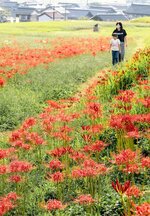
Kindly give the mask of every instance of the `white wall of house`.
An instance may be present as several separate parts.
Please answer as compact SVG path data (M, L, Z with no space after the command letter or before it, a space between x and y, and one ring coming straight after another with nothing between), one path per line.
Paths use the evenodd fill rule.
M51 18L45 14L44 14L40 16L39 15L38 21L41 22L45 22L52 21L52 18Z

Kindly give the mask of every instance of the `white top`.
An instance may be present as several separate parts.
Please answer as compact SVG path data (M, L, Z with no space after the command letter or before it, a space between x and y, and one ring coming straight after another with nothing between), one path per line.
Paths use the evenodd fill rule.
M111 50L114 51L119 51L120 40L118 39L114 39L112 38L110 42L111 46Z

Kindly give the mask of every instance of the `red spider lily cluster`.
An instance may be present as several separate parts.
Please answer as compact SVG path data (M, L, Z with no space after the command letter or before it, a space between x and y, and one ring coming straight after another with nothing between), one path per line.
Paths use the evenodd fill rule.
M16 202L19 197L18 196L15 192L10 192L10 193L4 196L5 197L0 197L0 215L2 216L4 215L11 210L16 207Z
M101 73L85 91L76 98L70 98L57 101L47 100L47 107L35 118L32 117L25 120L20 127L11 133L8 143L10 148L0 149L0 174L2 177L2 188L6 188L3 193L13 187L17 192L16 199L10 198L4 195L0 200L4 206L1 211L2 215L14 208L20 208L14 204L18 197L25 197L27 193L34 193L35 184L42 188L43 193L38 201L38 204L43 203L40 207L43 211L48 211L52 212L59 211L64 211L71 205L81 205L92 212L97 203L100 205L101 199L101 191L107 178L109 179L109 188L118 195L123 208L123 214L128 216L135 215L149 215L150 204L146 203L141 204L140 197L144 199L147 192L143 185L147 180L148 170L150 166L150 158L142 153L142 148L138 146L140 139L149 139L149 127L150 117L147 104L141 104L141 112L136 112L137 104L137 96L141 90L139 82L130 90L120 90L116 96L106 104L107 109L100 100L102 96L101 92L101 88L107 89L109 76L115 77L117 83L120 76L116 71L108 70ZM133 60L138 61L140 57L149 53L149 50L140 51L134 56ZM49 194L50 188L46 192L45 185L52 185L55 189L55 193L53 199ZM104 137L104 133L109 130L114 132L116 141L110 139L110 137ZM148 82L142 83L142 95L147 95L147 90ZM27 204L20 200L21 209ZM5 197L8 201L8 205L3 204ZM136 181L142 175L142 182ZM121 71L121 76L124 76L125 71ZM70 194L74 187L74 195ZM113 183L114 175L117 180ZM84 41L80 40L78 44Z
M53 41L51 41L51 47L35 48L23 48L18 46L12 47L7 46L0 48L0 87L3 87L9 78L11 78L17 73L22 74L26 74L30 69L38 66L39 65L47 65L52 62L53 62L57 59L59 59L76 56L76 55L87 54L92 54L94 57L98 52L107 51L109 46L108 42L108 38L101 37L97 39L91 38L80 38L62 39L60 38Z

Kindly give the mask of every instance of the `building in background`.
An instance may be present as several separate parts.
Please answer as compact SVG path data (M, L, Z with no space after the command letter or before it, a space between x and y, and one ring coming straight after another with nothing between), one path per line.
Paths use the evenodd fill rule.
M125 13L129 18L130 19L138 18L139 17L150 16L150 4L140 4L134 3L130 5L125 12Z
M18 3L17 0L0 0L0 7L7 11L9 11L9 15L7 17L7 21L15 22L17 19L17 22L26 22L39 21L43 22L57 20L62 21L60 20L64 20L71 19L69 20L89 19L105 21L118 21L131 19L142 16L150 16L150 0L130 0L124 1L126 0L121 0L119 4L117 0L106 1L104 0L103 3L90 3L89 4L90 0L87 5L80 5L77 3L71 3L55 1L57 4L52 1L48 0L22 0L22 3Z

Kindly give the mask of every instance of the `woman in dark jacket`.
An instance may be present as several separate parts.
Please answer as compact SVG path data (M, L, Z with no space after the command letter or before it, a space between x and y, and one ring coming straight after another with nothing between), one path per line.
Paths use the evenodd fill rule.
M120 63L122 61L124 61L125 51L125 45L127 48L127 34L125 29L123 29L123 26L121 22L117 22L116 25L116 29L112 32L118 35L118 39L120 40L120 46L121 50L119 55L119 59Z

